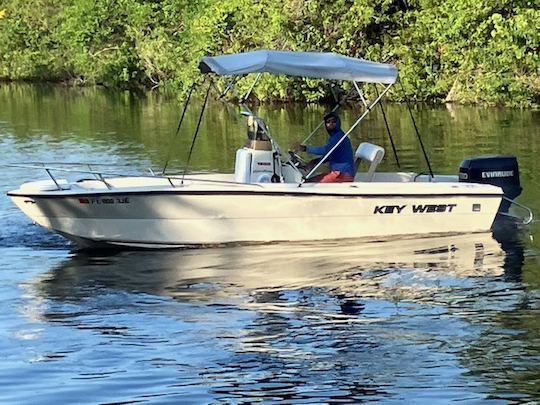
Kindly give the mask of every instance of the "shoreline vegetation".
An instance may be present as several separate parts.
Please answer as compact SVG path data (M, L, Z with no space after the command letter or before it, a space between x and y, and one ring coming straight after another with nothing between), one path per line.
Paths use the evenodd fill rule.
M415 102L444 102L536 108L540 107L540 10L533 0L456 0L452 2L437 0L357 0L353 1L289 0L278 2L271 0L164 0L158 2L147 0L35 0L29 3L18 0L2 0L0 4L0 82L18 81L62 83L75 86L103 85L110 88L154 90L164 95L183 98L194 83L203 81L196 66L202 56L262 49L333 52L397 65L406 97ZM258 102L320 102L329 99L330 89L321 80L265 76L254 93ZM391 101L404 101L404 95L399 84L388 94ZM240 79L239 90L248 89L250 80Z

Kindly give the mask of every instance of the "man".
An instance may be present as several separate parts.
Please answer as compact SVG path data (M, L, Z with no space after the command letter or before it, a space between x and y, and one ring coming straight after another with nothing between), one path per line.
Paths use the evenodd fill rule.
M330 168L330 172L321 174L307 180L309 181L325 183L342 182L350 182L354 181L355 168L354 163L354 154L350 140L347 136L330 155L326 160L329 164ZM324 116L325 127L329 135L328 144L321 146L307 146L299 144L294 145L295 152L303 151L314 155L323 156L327 154L340 140L345 135L340 126L340 119L336 112L330 112Z

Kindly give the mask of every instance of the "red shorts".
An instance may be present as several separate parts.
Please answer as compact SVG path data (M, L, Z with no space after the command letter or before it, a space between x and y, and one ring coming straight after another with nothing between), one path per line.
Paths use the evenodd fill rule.
M332 172L320 174L308 180L311 182L331 183L354 182L354 177L347 173L343 173L339 171L330 171Z

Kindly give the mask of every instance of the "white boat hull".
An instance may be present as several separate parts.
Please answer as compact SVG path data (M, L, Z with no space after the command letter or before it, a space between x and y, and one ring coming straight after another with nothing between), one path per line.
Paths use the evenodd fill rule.
M293 184L211 184L190 181L176 187L154 180L152 184L146 184L144 178L138 179L142 186L134 187L138 178L124 179L112 188L87 189L73 183L67 190L33 191L31 185L8 193L23 212L40 225L75 241L83 247L107 245L153 248L243 242L295 241L353 238L378 238L396 235L463 233L488 231L491 227L501 202L502 192L499 187L466 183L377 183L305 184L300 187ZM108 179L109 185L114 185L115 179Z

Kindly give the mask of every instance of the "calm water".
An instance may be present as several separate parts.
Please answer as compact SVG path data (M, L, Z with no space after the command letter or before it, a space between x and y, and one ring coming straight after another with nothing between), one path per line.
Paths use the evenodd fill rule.
M536 223L526 230L504 227L491 234L355 243L323 242L156 252L78 253L70 243L31 224L4 195L24 181L43 177L43 173L2 167L0 211L0 403L26 404L45 403L347 403L370 402L395 403L539 403L540 399L540 233ZM151 97L137 98L125 93L26 86L1 85L0 90L0 162L86 162L132 166L138 169L159 168L170 158L171 171L182 169L200 110L190 109L185 132L174 138L180 105ZM420 108L414 111L435 171L454 174L463 157L504 152L518 156L524 192L519 200L532 208L540 219L540 186L539 182L540 118L539 112L455 107ZM235 108L213 103L204 119L191 167L197 170L232 170L235 149L244 142L244 123ZM323 113L323 107L277 107L258 110L284 149L307 133ZM402 106L389 106L388 115L400 154L401 169L425 171L408 115ZM378 112L354 134L354 144L366 139L384 146L387 152L383 168L397 168ZM348 110L343 113L344 123L351 123L354 113Z

